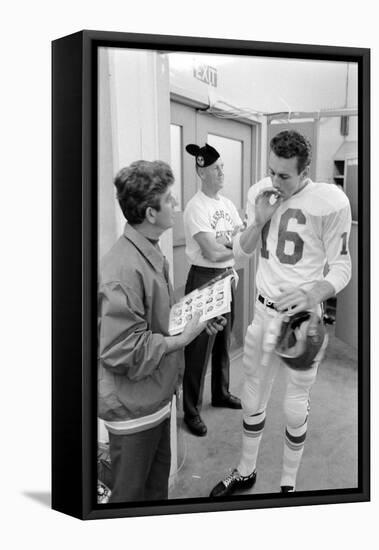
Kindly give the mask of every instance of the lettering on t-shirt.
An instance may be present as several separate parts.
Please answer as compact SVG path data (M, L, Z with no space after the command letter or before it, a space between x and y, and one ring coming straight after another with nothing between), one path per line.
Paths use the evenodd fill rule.
M219 209L212 214L210 222L211 228L215 231L216 239L222 238L228 242L231 242L231 238L236 224L230 214L226 210ZM221 227L217 227L221 221L225 223L221 223Z
M218 239L220 237L225 237L229 242L231 241L231 237L233 233L233 230L218 230L220 231L216 231L216 239Z
M211 225L212 229L216 229L216 227L220 219L223 219L230 224L231 224L232 228L234 228L235 224L232 218L229 213L224 211L225 210L216 210L212 216L211 219Z

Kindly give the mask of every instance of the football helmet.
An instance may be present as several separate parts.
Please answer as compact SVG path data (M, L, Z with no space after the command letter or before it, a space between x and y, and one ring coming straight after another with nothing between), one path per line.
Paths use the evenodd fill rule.
M321 349L325 349L327 342L327 336L322 319L314 312L308 311L302 311L291 316L285 315L283 319L275 349L276 354L290 367L294 369L305 370L311 368L314 361Z

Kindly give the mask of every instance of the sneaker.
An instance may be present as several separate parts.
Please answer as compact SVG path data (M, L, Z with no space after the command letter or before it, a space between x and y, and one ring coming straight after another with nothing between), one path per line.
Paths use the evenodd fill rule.
M281 486L281 492L284 493L295 492L295 488L292 486Z
M201 416L188 417L184 416L184 421L189 429L191 433L197 436L205 436L207 432L207 428L206 426L200 417Z
M233 471L223 480L218 483L213 489L210 494L210 498L214 498L223 497L230 495L236 491L245 490L251 488L255 484L256 480L256 469L251 474L247 476L243 476L239 473L237 469L233 469Z

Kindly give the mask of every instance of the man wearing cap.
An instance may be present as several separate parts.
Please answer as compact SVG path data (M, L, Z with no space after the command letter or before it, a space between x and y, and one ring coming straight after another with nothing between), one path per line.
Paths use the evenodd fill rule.
M186 295L234 265L232 246L232 238L243 224L234 204L227 198L219 194L224 182L223 163L217 150L207 144L201 148L193 143L186 146L186 151L195 158L196 171L201 181L201 188L188 203L185 209L183 218L186 243L186 254L191 265L188 275L185 290ZM211 397L213 406L241 409L240 400L229 393L229 348L234 315L232 298L231 312L225 315L227 324L223 331L214 336L209 337L206 333L202 333L185 348L185 369L183 381L183 398L184 420L193 435L204 436L207 432L207 428L200 416L204 378L210 353L212 353L212 366Z

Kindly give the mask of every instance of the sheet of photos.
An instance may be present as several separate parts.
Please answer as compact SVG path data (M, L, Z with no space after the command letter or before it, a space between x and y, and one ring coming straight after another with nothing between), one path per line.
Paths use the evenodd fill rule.
M169 335L175 335L181 333L189 320L191 320L195 311L201 311L200 321L208 320L222 314L230 311L231 293L231 281L234 275L230 275L204 288L194 290L183 298L171 308L169 324Z

